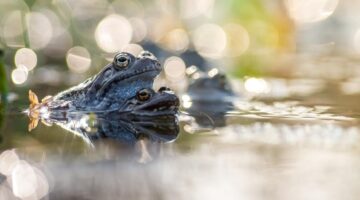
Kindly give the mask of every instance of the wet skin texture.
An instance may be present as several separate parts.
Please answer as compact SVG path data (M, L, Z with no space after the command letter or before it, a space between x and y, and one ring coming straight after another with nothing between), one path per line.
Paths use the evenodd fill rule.
M157 60L150 52L143 52L137 57L136 57L128 53L120 53L115 56L113 61L106 66L99 73L80 84L54 96L52 104L54 109L58 105L61 107L68 107L67 110L73 110L77 111L86 110L106 110L118 108L128 100L136 95L138 91L144 88L152 88L154 79L162 70L160 63Z
M161 66L155 57L150 53L145 51L136 57L128 53L120 53L115 56L113 61L96 75L78 85L60 93L53 97L46 97L39 104L35 94L29 93L31 104L29 110L29 114L31 121L31 125L29 130L35 128L39 119L46 125L56 124L80 136L86 140L91 141L102 138L110 138L130 144L134 144L139 138L147 138L152 141L163 142L174 140L177 136L179 131L177 116L179 105L179 99L169 88L161 87L157 92L152 89L154 80L161 71ZM95 123L88 123L87 121L91 115Z
M86 141L91 142L101 139L108 138L123 142L123 143L132 145L136 143L139 139L146 138L151 141L156 142L168 142L176 139L179 132L179 128L178 121L176 116L179 104L178 98L174 95L172 91L166 88L160 88L158 92L156 92L151 89L144 89L140 91L147 90L150 94L147 100L145 101L138 99L144 97L134 97L129 99L127 105L119 109L110 111L84 112L80 113L76 112L67 113L66 117L59 115L45 119L47 124L52 124L54 123L68 130L81 137ZM88 119L85 124L83 119L87 119L92 116L92 122L91 124Z
M149 100L145 103L138 100L131 100L132 104L128 106L127 111L114 111L106 113L106 115L98 115L113 127L121 127L124 129L123 134L119 135L117 132L111 131L100 131L105 129L104 125L97 133L97 137L107 137L120 139L129 143L136 140L140 137L144 137L157 142L167 142L175 139L179 132L179 127L176 115L179 107L179 101L172 91L163 87L156 93L153 90ZM121 121L122 125L116 124Z
M177 113L179 105L178 97L169 89L164 87L157 92L152 90L154 80L162 69L160 64L157 60L151 53L145 51L136 57L128 53L120 53L115 56L113 62L104 67L99 73L80 84L56 95L45 101L41 107L47 109L49 115L45 117L41 116L43 120L50 122L56 120L66 120L71 113L87 113L89 112L99 114L116 113L124 115L131 113L140 117L174 115Z

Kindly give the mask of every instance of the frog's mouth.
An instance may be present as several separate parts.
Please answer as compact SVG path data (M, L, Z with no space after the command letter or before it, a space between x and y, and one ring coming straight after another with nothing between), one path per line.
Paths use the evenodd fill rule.
M156 94L158 95L153 96L151 100L140 105L135 107L131 113L135 115L146 117L163 116L174 116L177 114L179 106L180 105L178 97L170 91L163 91L158 93Z

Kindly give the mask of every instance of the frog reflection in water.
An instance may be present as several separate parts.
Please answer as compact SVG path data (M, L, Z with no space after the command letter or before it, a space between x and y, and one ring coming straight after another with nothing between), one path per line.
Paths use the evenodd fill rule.
M120 53L115 56L113 61L95 76L78 85L56 95L52 97L47 95L39 104L37 97L33 92L29 91L30 107L27 112L31 120L29 127L30 130L36 127L39 119L45 124L50 124L55 123L91 139L103 137L110 137L130 142L134 142L139 135L144 134L141 130L146 131L139 123L135 125L130 123L140 122L149 126L155 126L159 121L163 121L170 126L170 132L171 136L164 138L171 138L176 137L178 130L173 128L177 123L176 115L178 111L179 101L176 95L169 89L164 87L160 88L158 92L152 90L154 80L162 69L160 64L154 56L149 52L145 51L136 57L128 53ZM82 131L71 126L79 120L77 116L91 113L107 121L113 121L113 119L119 119L119 124L125 127L124 123L128 121L129 125L127 131L121 131L126 129L115 128L113 129L98 128L98 132L89 137ZM100 126L108 127L109 123L100 124ZM156 133L152 131L153 138L155 138ZM112 122L112 127L115 127L114 122Z

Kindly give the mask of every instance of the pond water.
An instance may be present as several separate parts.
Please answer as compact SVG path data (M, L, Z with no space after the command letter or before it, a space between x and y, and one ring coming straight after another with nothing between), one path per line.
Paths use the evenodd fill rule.
M360 193L360 109L360 84L357 80L337 81L318 79L273 79L254 79L249 82L241 80L232 80L232 84L239 96L231 100L232 109L220 115L198 111L205 116L197 119L188 114L189 102L182 101L183 108L179 116L180 132L176 138L163 143L140 140L131 145L111 139L106 139L90 142L57 125L47 126L41 123L32 131L28 132L29 119L22 111L27 108L27 90L17 90L18 100L9 103L1 130L0 181L3 186L0 191L0 199L15 199L14 195L22 199L35 199L43 197L47 199L328 199L356 199ZM43 95L56 93L60 88L37 85L37 89L43 91ZM249 92L242 91L245 86ZM267 91L260 94L259 90Z

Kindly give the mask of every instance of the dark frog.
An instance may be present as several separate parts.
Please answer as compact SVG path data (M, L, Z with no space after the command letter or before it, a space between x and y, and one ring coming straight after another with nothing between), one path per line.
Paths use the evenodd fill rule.
M164 87L157 92L152 90L154 79L158 76L162 69L160 64L154 56L150 52L144 51L137 57L128 53L119 53L115 56L113 61L106 66L99 73L76 86L62 92L52 97L48 95L39 103L35 94L30 91L29 96L31 104L28 113L31 119L29 129L36 127L38 119L42 119L44 123L48 122L61 121L66 120L71 113L109 113L114 112L124 115L139 115L144 117L174 115L176 114L179 106L179 101L176 95L168 89Z
M233 110L234 106L233 101L236 95L232 89L230 84L228 80L224 74L220 73L216 70L212 70L211 73L202 73L201 76L190 80L190 83L187 89L187 94L182 96L183 102L183 106L190 115L193 116L198 124L203 127L222 127L226 125L226 117L227 112Z

